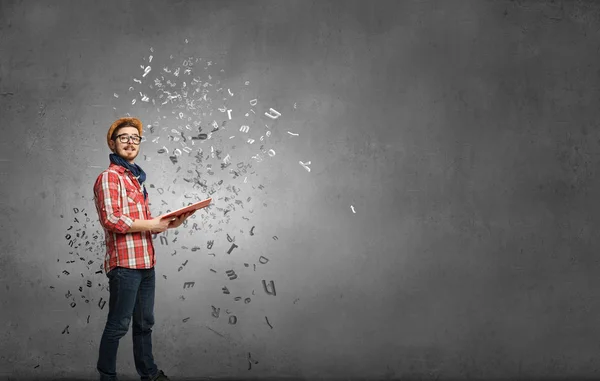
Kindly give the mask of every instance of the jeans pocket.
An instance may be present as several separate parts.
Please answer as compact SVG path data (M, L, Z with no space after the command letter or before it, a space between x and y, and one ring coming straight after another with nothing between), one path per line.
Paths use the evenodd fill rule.
M120 267L116 267L107 273L107 277L112 280L118 276Z

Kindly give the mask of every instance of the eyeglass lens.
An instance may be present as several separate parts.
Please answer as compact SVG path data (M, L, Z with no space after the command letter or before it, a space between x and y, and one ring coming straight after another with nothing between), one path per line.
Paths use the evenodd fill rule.
M134 144L139 144L141 141L141 137L137 136L121 135L120 134L119 139L121 143L128 143L130 138L132 140Z

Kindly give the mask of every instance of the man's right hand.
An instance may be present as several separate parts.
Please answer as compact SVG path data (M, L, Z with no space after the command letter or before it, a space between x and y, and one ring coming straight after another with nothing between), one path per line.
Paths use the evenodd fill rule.
M170 222L175 218L166 218L162 219L159 217L157 217L150 220L149 219L150 231L152 233L160 233L166 231L169 226Z

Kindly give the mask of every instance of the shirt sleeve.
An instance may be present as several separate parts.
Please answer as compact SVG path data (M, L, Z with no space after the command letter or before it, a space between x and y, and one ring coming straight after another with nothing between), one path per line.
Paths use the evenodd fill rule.
M99 221L104 228L110 231L123 234L127 233L133 223L133 219L126 215L122 214L121 208L119 204L120 194L120 182L117 174L109 171L105 171L98 178L94 186L95 202L99 217Z

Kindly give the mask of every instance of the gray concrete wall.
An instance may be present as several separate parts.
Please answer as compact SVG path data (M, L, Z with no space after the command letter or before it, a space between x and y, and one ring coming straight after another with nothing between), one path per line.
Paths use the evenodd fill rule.
M592 2L444 1L238 1L1 1L0 6L0 353L1 379L94 379L99 341L107 315L108 281L101 271L103 233L94 210L92 184L109 162L105 134L114 119L128 114L143 119L146 139L137 162L148 174L150 206L155 216L211 194L216 203L209 212L200 212L185 226L154 238L158 255L154 342L156 361L174 379L203 376L249 379L270 377L391 379L404 377L459 378L597 376L600 336L600 282L598 262L598 155L600 6ZM124 377L136 378L130 332L121 342L117 370ZM208 140L191 141L191 135L210 132L214 121L220 126ZM263 282L275 284L276 295L265 293ZM282 114L275 120L264 115L271 107ZM220 168L227 154L232 166ZM239 276L230 281L228 269Z

